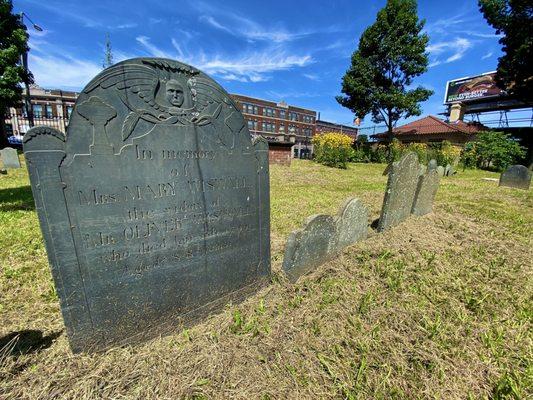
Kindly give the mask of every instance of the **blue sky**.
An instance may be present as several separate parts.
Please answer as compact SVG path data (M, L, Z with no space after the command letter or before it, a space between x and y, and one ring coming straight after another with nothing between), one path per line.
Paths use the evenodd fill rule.
M102 69L106 32L110 35L115 61L142 56L170 57L196 66L216 79L227 91L276 101L284 100L291 104L320 111L322 119L349 124L353 121L353 113L337 104L335 96L340 94L341 79L349 64L351 54L357 46L359 37L365 28L374 22L378 11L386 1L233 1L145 1L139 0L99 1L14 0L14 11L27 13L44 31L38 32L29 27L31 49L29 63L38 84L47 88L80 89ZM423 115L441 113L446 80L495 70L501 52L498 38L479 12L476 1L449 0L445 1L419 1L419 17L426 19L426 30L430 37L430 69L414 82L434 90L434 95L423 104ZM363 122L363 126L373 125L368 116Z

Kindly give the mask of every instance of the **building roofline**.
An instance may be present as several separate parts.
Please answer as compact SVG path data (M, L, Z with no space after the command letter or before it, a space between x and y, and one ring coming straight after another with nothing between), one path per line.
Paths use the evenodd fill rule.
M274 101L252 96L236 93L230 93L231 97L233 95L262 101L273 104L274 108L275 107L284 108L279 106L278 107L278 103ZM290 109L290 107L295 108L313 113L316 115L317 111L302 107L298 106L291 105L287 103L287 105Z

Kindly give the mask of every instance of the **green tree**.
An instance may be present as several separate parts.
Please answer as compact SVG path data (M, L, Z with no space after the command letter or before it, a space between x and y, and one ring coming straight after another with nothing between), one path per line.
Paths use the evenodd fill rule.
M529 103L533 102L533 3L529 0L479 0L479 6L481 11L489 24L495 28L497 34L504 34L500 41L504 55L498 59L496 79L500 86L506 89L508 93Z
M506 168L525 156L525 152L523 148L507 134L500 132L480 132L476 140L467 144L462 152L461 159L465 167L491 168L502 170Z
M22 99L22 88L20 84L25 82L32 83L33 79L32 75L21 65L21 57L29 50L27 42L28 35L19 15L13 14L13 8L11 0L0 0L0 149L7 145L7 136L4 124L4 117L9 107L19 105Z
M416 0L388 0L386 6L378 12L376 22L365 30L360 39L358 49L353 53L350 66L342 80L342 95L336 97L339 103L354 112L357 117L362 118L371 113L374 123L386 123L389 143L393 138L393 126L398 119L421 114L419 103L428 99L433 92L420 86L412 88L413 79L427 71L428 56L425 50L429 39L422 31L425 21L418 19Z

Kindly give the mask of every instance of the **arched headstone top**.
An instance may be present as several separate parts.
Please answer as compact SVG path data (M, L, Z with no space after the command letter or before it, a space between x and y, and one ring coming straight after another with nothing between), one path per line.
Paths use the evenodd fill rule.
M211 147L216 146L230 152L240 150L249 151L251 145L250 136L241 113L236 104L222 87L206 74L191 66L173 60L154 58L136 58L121 62L108 68L95 77L82 91L77 100L67 131L67 153L80 154L109 153L119 154L124 146L131 144L133 139L167 127L187 127L199 130L202 144Z

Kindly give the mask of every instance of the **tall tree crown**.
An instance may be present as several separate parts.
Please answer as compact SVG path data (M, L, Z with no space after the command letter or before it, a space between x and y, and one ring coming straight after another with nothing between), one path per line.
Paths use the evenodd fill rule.
M421 111L418 103L428 98L433 92L422 87L412 88L413 79L427 71L428 59L425 49L429 39L426 33L422 33L425 20L418 20L416 0L388 0L386 6L378 12L376 22L365 30L360 39L358 48L351 57L351 65L342 80L342 96L337 97L338 103L352 110L360 119L371 113L374 123L386 122L391 137L393 123L402 117L420 115Z

